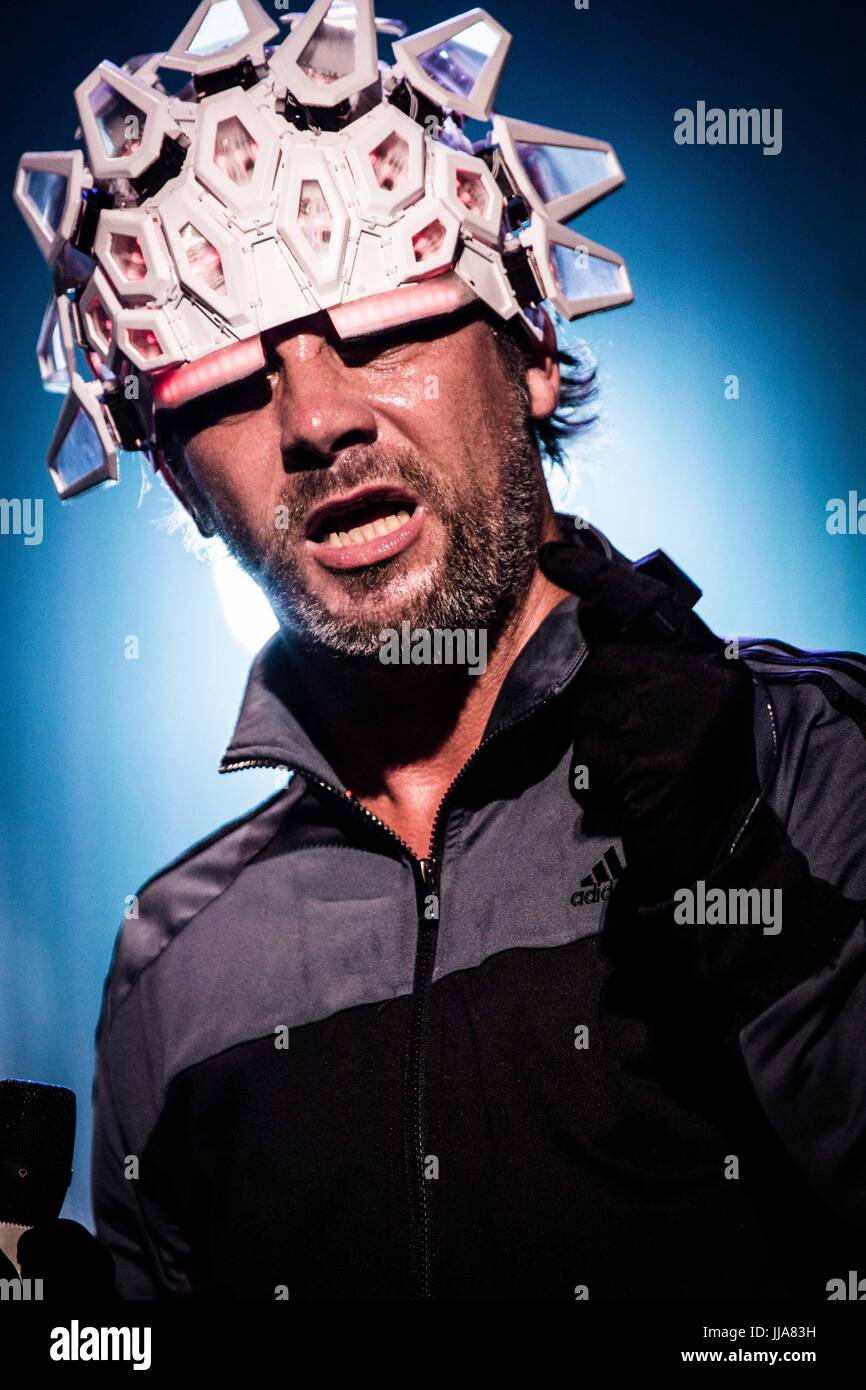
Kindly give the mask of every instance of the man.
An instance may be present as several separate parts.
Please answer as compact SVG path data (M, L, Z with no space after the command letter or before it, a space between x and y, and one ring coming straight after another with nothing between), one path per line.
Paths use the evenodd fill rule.
M631 298L621 260L557 225L622 181L610 147L496 117L490 139L469 147L462 118L486 119L508 38L483 11L395 43L396 67L376 66L372 10L317 2L279 47L260 7L241 3L244 33L226 32L221 4L205 0L168 54L100 70L77 91L92 173L83 214L58 197L58 277L57 332L87 344L95 381L74 378L49 461L63 496L115 475L118 440L146 448L203 535L220 535L269 596L281 629L256 660L222 768L287 767L289 785L146 883L115 947L98 1034L93 1190L98 1235L115 1257L122 1297L677 1299L766 1295L820 1298L863 1248L862 1095L864 683L862 657L802 654L776 643L723 644L690 611L699 591L660 553L632 567L599 533L553 511L540 464L568 367L543 302L572 318ZM87 184L80 166L23 157L19 203L36 220L40 172ZM169 100L155 74L173 65L193 74L191 87ZM435 634L464 639L456 661L431 659ZM142 387L134 416L124 382Z

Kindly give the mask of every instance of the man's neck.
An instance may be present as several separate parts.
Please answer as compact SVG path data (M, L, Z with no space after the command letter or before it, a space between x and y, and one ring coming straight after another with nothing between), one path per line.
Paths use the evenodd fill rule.
M529 586L489 653L485 669L472 676L464 666L397 666L377 669L366 681L353 662L351 671L337 660L327 661L327 672L314 660L302 664L302 681L306 693L304 723L342 780L356 798L404 840L419 857L428 857L435 813L450 784L480 743L500 690L516 658L550 612L566 595L536 568ZM561 539L552 508L544 524L542 541Z

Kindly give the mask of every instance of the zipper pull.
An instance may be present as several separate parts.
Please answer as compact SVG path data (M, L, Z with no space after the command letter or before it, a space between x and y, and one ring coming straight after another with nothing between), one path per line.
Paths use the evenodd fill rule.
M437 926L439 919L439 900L437 878L437 861L433 858L420 858L418 861L421 880L421 900L419 906L419 921L421 925L428 925Z

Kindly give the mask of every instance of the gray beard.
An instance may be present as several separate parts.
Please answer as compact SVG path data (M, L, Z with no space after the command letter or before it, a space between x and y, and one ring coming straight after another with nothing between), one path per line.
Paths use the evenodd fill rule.
M334 466L296 475L281 501L281 529L275 527L266 544L249 533L225 498L217 504L219 531L232 555L263 589L285 634L301 646L334 656L379 660L382 627L398 628L405 619L413 629L486 629L488 650L492 649L530 583L541 538L546 490L535 444L528 427L524 399L515 391L500 427L502 443L499 485L488 497L463 497L427 471L417 453L409 447L360 446L345 451ZM417 494L442 523L447 537L444 551L424 587L403 603L387 600L388 586L401 556L372 567L346 572L341 579L347 593L367 597L381 591L384 602L373 618L336 617L303 586L292 552L310 509L334 495L373 480L402 483Z

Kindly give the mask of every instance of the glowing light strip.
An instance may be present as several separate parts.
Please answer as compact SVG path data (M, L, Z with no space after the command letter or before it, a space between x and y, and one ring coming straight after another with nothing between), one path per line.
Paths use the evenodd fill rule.
M475 298L472 289L456 275L450 274L440 279L398 288L352 302L335 306L327 311L335 329L342 339L392 328L414 320L450 312Z
M328 312L336 332L344 339L385 330L415 320L449 313L475 298L473 290L455 275L449 274L438 279L402 287L331 308ZM266 361L261 339L257 336L215 351L197 360L153 374L153 399L155 408L176 408L200 396L245 377L263 368Z
M153 399L155 408L175 408L199 396L241 379L265 367L265 357L260 337L256 336L211 353L197 360L153 375Z

